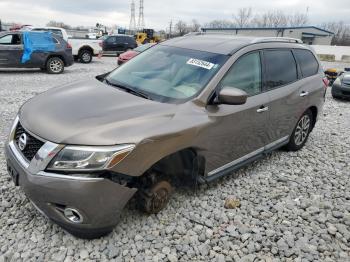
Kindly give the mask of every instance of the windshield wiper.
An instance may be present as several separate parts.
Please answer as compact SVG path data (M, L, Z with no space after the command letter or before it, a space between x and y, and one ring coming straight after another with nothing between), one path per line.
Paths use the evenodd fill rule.
M105 78L105 83L114 87L116 87L123 90L127 92L143 98L150 100L152 100L150 96L147 94L143 92L132 88L125 85L113 83L109 81L109 80Z

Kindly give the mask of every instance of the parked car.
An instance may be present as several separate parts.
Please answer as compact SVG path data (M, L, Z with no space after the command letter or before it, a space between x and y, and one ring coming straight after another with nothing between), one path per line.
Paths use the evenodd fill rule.
M118 56L118 65L120 65L128 61L139 54L145 51L151 47L155 45L155 43L149 43L141 45L136 48L132 50L127 51L123 53Z
M5 68L9 67L14 68L40 68L45 71L52 74L59 74L63 72L65 67L71 66L73 63L72 49L69 43L68 43L62 38L56 35L52 38L55 43L56 49L57 50L49 52L35 52L31 55L31 59L26 63L22 63L21 60L24 50L23 40L22 38L23 32L16 31L14 32L10 32L0 33L0 68Z
M28 30L35 31L48 31L60 36L68 42L72 47L72 53L75 59L82 63L90 63L94 56L98 56L102 55L102 40L85 38L74 38L68 35L65 29L56 27L32 27Z
M242 38L225 35L198 35L169 40L151 48L110 73L91 79L52 89L33 98L22 106L15 120L5 147L8 170L16 184L22 187L27 196L42 213L74 235L85 238L93 238L109 233L118 221L118 217L127 202L135 195L138 204L148 213L157 213L167 204L174 186L183 186L209 182L224 176L282 146L293 151L303 148L322 110L325 98L326 88L323 81L324 74L315 53L299 40L279 38Z
M340 75L333 83L331 92L334 99L335 98L339 98L337 99L343 98L350 99L350 72L345 71L345 72Z
M117 55L126 51L132 50L138 46L133 36L121 35L111 35L105 37L102 45L104 54L117 54Z

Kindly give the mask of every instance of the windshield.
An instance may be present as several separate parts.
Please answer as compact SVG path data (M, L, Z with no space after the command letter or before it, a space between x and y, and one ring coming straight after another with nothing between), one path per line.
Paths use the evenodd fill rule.
M147 94L150 99L161 102L168 103L182 103L187 101L199 94L206 85L228 58L228 56L213 53L161 45L158 45L140 54L108 75L106 79L109 83L119 86L126 86L144 94Z

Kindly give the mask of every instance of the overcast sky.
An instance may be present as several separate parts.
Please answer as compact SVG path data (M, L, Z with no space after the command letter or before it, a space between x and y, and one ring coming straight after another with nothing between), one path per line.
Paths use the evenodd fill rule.
M145 4L144 10L146 27L158 29L163 29L167 28L170 20L176 21L181 20L189 21L196 19L203 24L215 19L232 19L232 14L242 7L252 7L255 13L259 13L271 10L278 9L291 14L294 12L306 12L307 7L309 7L309 24L316 25L329 21L340 20L350 23L350 0L279 0L246 0L242 1L234 0L197 0L193 1L187 0L144 0ZM130 16L130 4L131 0L0 0L0 19L7 22L16 22L38 26L44 25L51 20L61 21L72 26L83 25L94 25L98 22L107 25L129 26ZM137 10L139 0L135 0ZM136 9L136 22L138 13Z

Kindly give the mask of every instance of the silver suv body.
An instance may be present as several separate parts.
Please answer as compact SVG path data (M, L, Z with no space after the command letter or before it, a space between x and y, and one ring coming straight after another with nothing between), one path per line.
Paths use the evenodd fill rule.
M149 213L156 213L164 207L168 200L173 186L208 182L223 176L277 148L284 146L291 150L297 150L303 147L322 110L326 89L323 80L323 72L313 50L296 40L284 39L237 38L223 35L196 35L166 41L148 50L110 73L90 80L52 89L32 99L23 105L14 123L6 148L8 169L16 184L24 188L26 194L39 210L70 232L80 237L96 237L110 232L118 221L118 217L125 204L135 195L140 206Z

